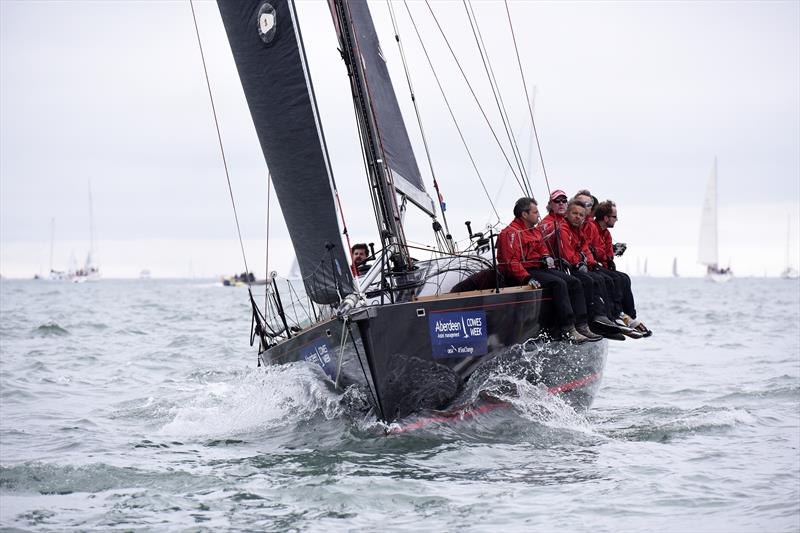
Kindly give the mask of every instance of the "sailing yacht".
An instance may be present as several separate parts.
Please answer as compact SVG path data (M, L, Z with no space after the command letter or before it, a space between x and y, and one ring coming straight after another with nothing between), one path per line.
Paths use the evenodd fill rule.
M715 157L712 170L708 181L702 210L700 234L698 248L698 262L707 267L706 279L717 282L728 282L732 277L731 267L723 268L719 267L718 260L718 238L717 161Z
M253 122L299 265L306 308L300 316L283 302L301 300L291 288L281 290L272 276L263 311L249 293L253 316L252 343L258 340L259 362L268 365L305 361L317 365L339 391L354 385L363 391L376 418L389 422L429 408L457 416L470 401L468 384L471 377L495 364L515 364L521 379L528 379L579 408L589 407L598 389L607 354L607 341L581 344L550 342L544 334L554 326L555 314L550 295L530 286L505 287L498 274L492 230L471 233L467 246L461 250L438 218L437 208L444 220L443 201L433 202L423 182L366 1L330 0L330 7L344 65L341 73L349 79L362 154L350 154L365 161L364 184L371 196L377 232L381 239L370 259L372 266L363 276L352 269L343 235L347 234L334 177L294 0L218 0L218 5ZM436 243L424 248L407 242L403 225L405 210L414 208L429 216ZM535 363L519 345L528 342L528 350L539 350ZM478 289L468 282L477 276L486 283Z
M55 229L55 218L51 218L51 235L50 244L49 267L49 275L47 279L55 281L61 281L67 279L67 273L63 271L58 271L53 268L53 255L54 251Z
M90 246L85 260L82 266L76 266L78 261L71 261L72 265L66 277L74 283L82 283L91 280L97 280L100 276L100 270L95 261L96 251L93 214L91 184L90 182L88 191L89 197L89 211L90 233Z
M791 253L791 217L787 215L787 240L786 245L785 268L780 275L782 279L796 279L800 278L800 272L792 266Z

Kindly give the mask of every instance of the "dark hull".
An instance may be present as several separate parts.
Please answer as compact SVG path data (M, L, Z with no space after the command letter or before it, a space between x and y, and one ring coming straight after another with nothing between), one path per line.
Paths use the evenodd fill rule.
M468 382L476 382L502 365L503 371L546 387L555 394L560 394L576 408L588 408L598 389L606 357L607 345L605 341L576 345L557 342L531 341L523 351L518 345L535 338L552 326L552 307L549 295L540 290L510 288L497 294L492 291L452 294L409 302L363 308L352 314L349 323L334 319L316 325L260 354L266 365L305 360L316 363L341 389L353 384L368 387L373 406L381 420L392 421L423 409L445 409L463 399Z

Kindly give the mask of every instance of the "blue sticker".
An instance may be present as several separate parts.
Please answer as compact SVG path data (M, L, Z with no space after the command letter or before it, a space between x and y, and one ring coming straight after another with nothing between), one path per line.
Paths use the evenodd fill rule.
M332 351L325 336L304 346L300 350L300 357L306 361L320 366L323 370L331 379L335 379L335 374L336 370Z
M475 311L441 312L430 312L429 317L429 328L432 347L433 358L453 358L485 355L488 351L487 346L487 330L485 310Z

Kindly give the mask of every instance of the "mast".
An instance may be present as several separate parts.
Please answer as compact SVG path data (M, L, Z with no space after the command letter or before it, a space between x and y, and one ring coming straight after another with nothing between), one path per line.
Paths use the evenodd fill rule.
M791 271L791 255L790 251L791 231L791 215L787 215L787 235L785 257L785 272L788 273Z
M348 69L357 122L359 127L362 146L368 170L371 193L383 249L393 248L392 260L394 271L405 271L409 268L408 254L401 216L401 211L397 203L393 178L387 163L387 158L379 135L375 112L365 75L349 4L347 0L330 0L330 6L342 47L341 53Z
M93 265L93 261L95 252L95 238L94 229L93 208L91 182L89 179L88 184L89 213L90 231L90 246L85 266L85 270L88 272Z
M51 273L53 272L53 262L54 242L55 220L54 218L51 218L51 235L49 264L49 268Z

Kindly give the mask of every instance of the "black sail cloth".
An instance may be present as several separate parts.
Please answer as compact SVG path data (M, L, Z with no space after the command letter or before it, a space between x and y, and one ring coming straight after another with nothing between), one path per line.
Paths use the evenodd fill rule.
M335 304L344 295L352 292L352 277L341 238L332 187L333 180L294 5L291 0L219 0L218 5L262 150L268 166L309 297L318 304Z
M357 54L361 61L359 65L354 65L361 71L369 97L371 111L374 117L379 142L388 167L391 171L394 188L430 215L434 215L434 205L424 186L400 109L370 12L366 0L343 0L353 31ZM335 24L341 42L341 28Z

